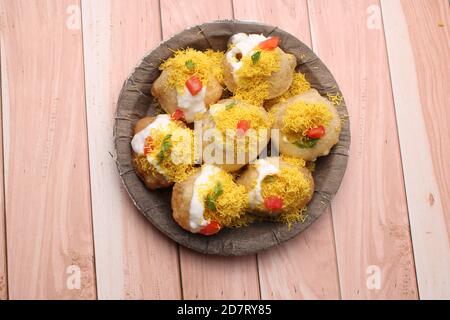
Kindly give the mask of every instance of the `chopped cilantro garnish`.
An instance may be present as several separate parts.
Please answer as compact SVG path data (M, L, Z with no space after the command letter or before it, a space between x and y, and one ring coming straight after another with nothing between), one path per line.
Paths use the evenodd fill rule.
M260 58L261 54L261 53L262 52L258 51L254 53L251 57L253 64L256 64Z
M213 195L208 194L206 199L206 203L207 207L210 211L217 211L216 204L215 206L215 201L212 196Z
M161 149L157 155L158 161L158 163L161 163L164 159L167 153L170 149L171 145L171 140L170 140L172 136L171 134L167 134L163 139L161 145Z
M230 104L226 105L225 109L228 110L234 107L236 104L235 102L231 102Z
M219 181L218 181L214 189L214 197L217 198L223 194L223 186L221 182Z
M217 211L216 203L217 198L223 194L223 186L221 182L219 181L218 181L215 186L213 192L207 195L206 200L206 204L207 208L211 211Z
M196 66L196 64L190 59L185 62L185 66L190 70L193 70Z
M311 148L315 146L319 140L320 139L316 139L307 138L294 142L295 145L300 148Z

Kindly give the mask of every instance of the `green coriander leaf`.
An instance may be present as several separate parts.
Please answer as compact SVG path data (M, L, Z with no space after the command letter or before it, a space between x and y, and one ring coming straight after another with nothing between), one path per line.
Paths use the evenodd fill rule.
M251 57L253 64L256 64L260 58L261 54L261 53L262 52L258 51L254 53Z
M209 210L213 211L217 211L217 210L214 199L213 198L210 194L208 195L207 196L206 201L206 205Z
M172 136L171 134L167 134L162 140L161 149L157 155L158 161L158 163L161 163L164 159L166 155L166 153L170 150L171 144L171 140L170 140Z
M265 179L266 182L270 183L274 182L274 177L272 176L267 176Z
M192 60L188 60L185 62L185 66L190 70L191 70L195 69L196 65Z
M162 144L162 150L164 151L168 151L171 145L171 141L170 140L172 136L171 134L167 134L163 139Z
M320 139L311 139L307 138L304 140L300 140L293 143L298 147L303 149L307 148L311 148L315 146L319 140Z
M218 181L214 189L214 199L216 199L223 194L223 186L221 182L219 181Z
M164 160L165 154L162 150L157 154L158 162L159 163L160 163Z
M230 104L226 105L225 109L228 110L234 107L236 104L235 102L231 102Z

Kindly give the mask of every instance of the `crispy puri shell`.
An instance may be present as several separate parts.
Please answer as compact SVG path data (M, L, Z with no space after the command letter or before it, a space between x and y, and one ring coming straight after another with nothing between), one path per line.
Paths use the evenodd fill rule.
M312 89L303 94L295 96L285 101L272 106L272 108L276 108L275 117L273 128L281 129L283 126L283 118L288 105L298 101L304 101L310 103L322 102L326 104L333 115L333 118L329 124L325 129L325 134L317 143L313 148L300 148L287 140L287 136L280 130L280 139L272 141L280 151L283 154L303 159L307 161L313 161L318 157L328 155L331 148L338 142L341 129L341 121L337 111L330 101L320 95L315 89Z
M153 190L161 188L166 188L172 186L173 182L169 181L162 175L154 170L150 171L146 171L140 164L138 160L138 154L132 151L132 163L135 169L138 176L143 181L145 185L148 189ZM156 117L146 117L139 120L136 124L134 130L134 134L136 134L144 129L156 119Z
M153 84L151 91L152 95L157 99L163 110L170 114L176 111L178 107L177 96L177 90L173 88L168 85L168 79L169 71L164 69L161 74L156 80ZM219 100L221 96L223 91L222 87L218 81L214 76L210 76L208 82L206 86L205 100L205 104L207 107L212 104Z
M254 166L249 166L240 176L237 181L238 184L244 185L249 192L255 185L259 174L257 170ZM303 167L297 167L297 169L309 180L311 193L307 198L303 199L299 197L294 205L298 208L302 208L308 204L312 198L314 189L314 181L310 171ZM280 211L275 213L269 211L265 208L264 204L260 204L251 210L252 213L263 217L273 217L277 216L281 214L286 211ZM270 157L265 159L275 165L279 164L280 168L289 167L296 167L292 164L284 161L280 158L276 157Z
M226 153L227 152L223 151L222 163L220 164L209 161L204 161L210 164L214 164L222 169L227 172L234 172L239 170L247 164L255 160L257 157L264 149L267 145L270 139L270 128L268 128L266 137L264 141L258 140L258 151L251 154L247 151L245 154L245 163L226 163ZM206 130L213 129L217 126L216 125L213 120L211 114L208 112L204 114L202 121L203 131L203 141L202 145L203 149L203 153L205 156L205 150L212 143L205 139L205 135ZM219 101L218 100L217 104L228 105L233 102L237 101L233 99L223 99ZM215 159L215 153L214 150L211 154L212 158ZM244 102L240 101L239 104L247 104ZM266 117L269 117L268 113ZM234 160L237 162L237 159Z
M171 203L173 212L172 213L174 219L184 230L190 231L189 219L190 213L189 215L190 205L193 193L193 189L196 178L200 175L201 171L200 170L189 176L185 181L181 182L175 184L173 189Z

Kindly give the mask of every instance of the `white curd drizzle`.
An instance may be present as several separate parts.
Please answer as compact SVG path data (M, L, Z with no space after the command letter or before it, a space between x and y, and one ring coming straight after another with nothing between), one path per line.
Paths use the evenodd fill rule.
M264 35L239 33L231 37L230 41L233 46L227 53L226 56L227 61L229 62L232 68L232 74L236 80L236 71L240 69L242 65L242 58L247 55L253 53L255 47L260 43L268 39ZM240 58L237 57L240 55Z
M132 148L134 152L140 155L144 155L144 150L146 139L151 133L151 129L159 129L166 128L170 122L170 116L166 114L162 114L157 116L155 120L144 129L137 133L133 138L131 142ZM147 156L147 160L161 175L166 176L164 170L158 165L158 161L153 157L149 154Z
M131 142L132 148L135 153L140 154L144 154L144 150L146 139L150 134L152 129L157 128L162 128L167 127L167 126L170 122L170 116L166 114L162 114L157 116L155 120L145 128L136 134L134 136Z
M204 84L202 88L194 97L190 92L185 85L183 90L183 94L177 93L177 102L178 106L184 113L184 117L187 122L194 122L196 113L203 113L206 111L205 100L206 91L206 87Z
M196 179L194 183L193 189L193 193L190 204L189 215L189 223L191 232L196 233L208 225L209 222L204 218L204 213L205 209L204 204L204 200L200 194L199 189L206 186L210 182L210 178L215 175L221 172L221 169L212 165L204 165L201 170L200 175Z
M279 168L268 161L264 159L260 159L255 162L255 166L258 173L258 177L257 178L255 187L249 192L249 206L253 209L264 202L262 194L262 181L268 176L274 175L279 173Z

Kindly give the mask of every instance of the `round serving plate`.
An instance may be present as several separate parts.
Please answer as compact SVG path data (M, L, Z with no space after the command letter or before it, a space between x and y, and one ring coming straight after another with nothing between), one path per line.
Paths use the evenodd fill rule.
M290 34L276 27L255 22L230 20L207 23L189 28L162 42L143 58L125 82L118 100L114 134L118 170L125 187L137 208L156 228L181 245L205 254L230 255L242 255L254 253L277 245L292 238L312 224L317 217L323 213L338 190L347 165L350 137L349 122L344 99L336 106L342 119L346 119L343 124L339 143L333 148L328 156L319 158L316 162L316 168L313 174L315 183L314 197L308 206L306 221L293 224L289 229L287 225L268 222L257 222L249 226L235 229L225 229L213 236L208 237L190 233L180 228L172 218L171 197L172 188L154 191L147 190L134 171L131 160L131 142L135 123L144 116L157 114L160 110L150 93L152 83L158 78L160 62L170 57L176 49L189 47L201 50L210 48L223 51L227 49L227 41L233 34L241 32L263 34L267 36L279 36L281 40L280 46L285 52L293 54L297 60L297 70L305 74L312 87L318 90L321 95L340 93L337 82L327 68L308 46Z

